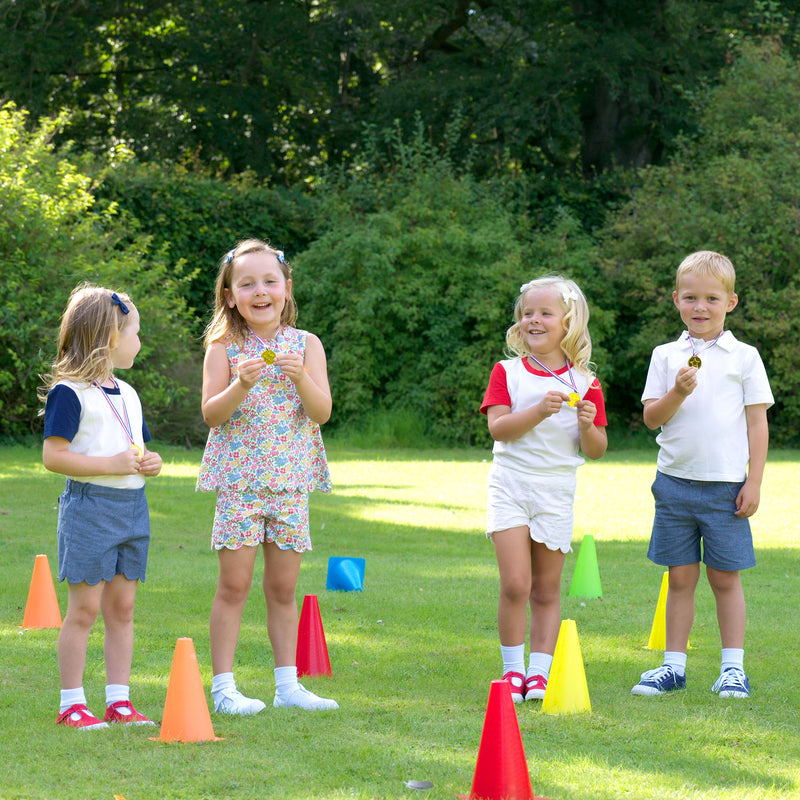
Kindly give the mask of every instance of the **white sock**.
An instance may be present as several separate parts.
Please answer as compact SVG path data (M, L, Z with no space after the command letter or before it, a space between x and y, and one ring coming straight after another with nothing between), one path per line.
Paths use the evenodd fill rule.
M525 645L524 642L516 646L505 646L501 645L501 653L503 664L503 674L510 672L516 672L522 674L525 672L524 659L524 651Z
M129 701L130 690L128 685L112 684L108 684L105 689L106 701L107 706L119 701Z
M722 648L721 653L721 673L731 668L737 668L743 670L744 649L736 648Z
M62 689L60 696L60 706L59 711L63 712L75 704L79 704L86 705L86 698L83 686L72 689Z
M530 654L528 670L525 677L540 675L547 679L552 665L553 656L545 653L538 652Z
M663 665L672 667L679 676L684 676L685 674L687 659L687 654L677 651L665 651Z
M290 666L278 667L274 668L274 673L276 689L277 694L281 696L289 696L298 686L297 668L295 664Z
M233 672L227 672L214 675L212 679L212 684L211 691L216 701L216 694L228 689L236 690L236 685Z

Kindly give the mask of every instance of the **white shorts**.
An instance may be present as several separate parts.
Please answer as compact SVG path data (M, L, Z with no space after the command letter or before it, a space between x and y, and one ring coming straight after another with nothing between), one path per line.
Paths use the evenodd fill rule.
M487 536L491 540L495 532L525 526L529 528L531 539L544 544L551 550L560 550L565 553L570 552L573 527L573 511L576 482L575 472L540 475L525 475L492 464L488 475Z

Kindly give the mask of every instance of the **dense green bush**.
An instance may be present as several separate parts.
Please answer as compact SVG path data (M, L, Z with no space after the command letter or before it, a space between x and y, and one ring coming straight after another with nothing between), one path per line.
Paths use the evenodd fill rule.
M300 302L301 324L319 334L328 352L334 400L333 425L358 429L375 425L375 413L384 412L387 419L409 418L401 412L415 413L428 440L456 444L488 444L487 424L478 410L493 363L503 355L505 329L512 323L512 310L521 283L556 268L581 280L580 267L589 273L588 242L576 223L564 215L553 231L532 236L525 219L516 216L503 197L502 188L482 185L453 169L445 153L433 151L419 132L410 142L394 141L396 156L389 171L373 161L360 175L341 182L331 177L322 211L326 232L297 258L295 289Z
M728 327L739 337L760 349L777 399L770 416L774 441L796 445L799 441L796 422L800 413L800 354L796 340L800 303L800 130L800 67L773 42L760 46L744 45L723 76L722 84L707 97L701 136L687 143L671 165L647 169L640 189L604 234L602 252L607 291L601 302L618 313L613 389L617 406L626 409L633 425L640 420L639 396L653 346L678 337L682 326L671 299L676 268L685 255L695 250L710 249L725 253L736 266L739 306L728 317Z
M142 347L130 378L141 396L148 422L155 437L178 440L197 438L199 415L196 394L199 379L197 349L187 333L189 327L179 279L167 273L162 254L153 249L148 238L137 233L135 223L108 205L101 213L95 210L90 177L53 150L49 140L63 119L41 121L30 130L26 128L26 114L9 104L0 109L0 261L3 273L0 292L0 435L13 436L42 430L36 393L41 374L47 372L55 353L60 317L72 288L83 280L128 292L141 311Z
M213 311L213 290L220 258L240 240L254 236L266 239L291 256L306 246L313 238L311 200L298 189L268 188L246 175L225 181L203 174L182 169L140 164L128 161L117 168L106 171L96 193L101 203L112 202L135 216L141 229L164 254L170 271L179 278L185 270L189 282L182 282L182 292L194 316L194 334L200 336Z

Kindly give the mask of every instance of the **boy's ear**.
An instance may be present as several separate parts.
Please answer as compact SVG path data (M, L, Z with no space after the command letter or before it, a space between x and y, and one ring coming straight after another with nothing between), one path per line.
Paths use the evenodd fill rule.
M738 295L734 292L732 292L729 297L728 305L725 313L732 311L738 304Z

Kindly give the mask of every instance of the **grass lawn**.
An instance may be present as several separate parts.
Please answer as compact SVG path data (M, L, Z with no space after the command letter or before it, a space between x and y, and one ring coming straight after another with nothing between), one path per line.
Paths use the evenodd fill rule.
M492 548L483 535L484 485L490 455L481 451L350 451L333 446L330 457L335 493L312 496L312 551L303 561L297 595L317 594L334 675L304 680L309 688L339 701L339 711L312 713L271 708L274 681L258 574L245 611L235 673L241 689L268 702L266 711L248 719L211 715L218 741L192 744L150 741L157 730L143 728L80 732L55 726L59 687L55 650L57 631L20 629L35 555L46 553L56 574L56 504L64 479L44 471L37 451L19 446L0 448L0 732L4 745L0 779L1 800L112 800L288 798L417 798L447 800L470 793L491 682L501 671L495 618L497 575ZM613 452L579 470L574 547L563 576L562 617L576 621L592 708L590 713L551 715L532 702L516 709L534 794L557 800L800 798L800 681L797 658L800 581L800 538L797 531L800 452L772 452L759 512L752 520L759 566L743 574L749 615L745 663L754 690L749 700L721 700L709 690L719 670L719 641L712 594L704 577L699 585L685 692L657 698L632 697L630 689L642 671L660 663L660 653L646 649L663 570L646 560L656 450ZM153 534L147 578L137 598L132 697L138 709L160 721L177 637L192 637L205 687L209 687L208 616L216 581L216 558L208 548L214 496L193 492L200 452L165 447L163 475L148 482ZM588 533L595 539L604 596L594 601L567 596L581 538ZM364 592L329 592L324 587L329 556L359 556L367 559ZM89 643L85 685L91 709L103 713L102 623L98 621ZM407 781L430 781L434 787L423 792L406 787ZM66 587L55 583L62 614L66 611Z

